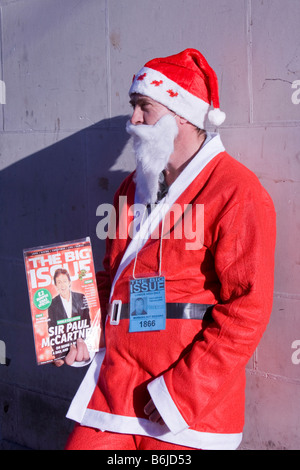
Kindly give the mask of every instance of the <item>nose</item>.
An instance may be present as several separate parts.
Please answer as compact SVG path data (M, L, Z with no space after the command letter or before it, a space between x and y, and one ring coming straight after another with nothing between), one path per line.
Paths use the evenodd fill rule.
M143 122L143 113L140 107L141 106L136 105L134 109L130 120L131 124L135 125L144 123Z

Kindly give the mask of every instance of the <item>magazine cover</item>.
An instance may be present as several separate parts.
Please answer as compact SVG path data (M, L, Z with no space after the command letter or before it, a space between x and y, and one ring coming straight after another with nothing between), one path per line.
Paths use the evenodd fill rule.
M89 237L83 239L52 245L26 249L23 250L30 304L37 363L44 364L65 357L69 350L71 345L81 338L86 342L90 351L99 351L101 324L101 314L91 244Z

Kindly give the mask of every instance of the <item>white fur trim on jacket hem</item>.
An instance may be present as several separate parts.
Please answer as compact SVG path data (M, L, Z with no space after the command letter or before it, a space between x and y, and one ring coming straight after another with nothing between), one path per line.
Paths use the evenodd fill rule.
M163 441L196 449L215 450L236 450L242 439L242 433L230 434L199 432L188 428L174 435L166 425L162 426L159 424L150 422L148 419L118 415L113 414L87 408L89 402L96 386L105 352L105 348L97 353L86 374L71 404L66 417L82 425L110 432L149 436Z
M151 423L148 419L124 416L116 415L95 410L87 409L84 414L81 425L95 428L100 430L124 434L141 435L155 438L162 441L195 449L212 450L236 450L242 439L242 433L232 434L208 433L187 429L175 435L170 431L166 425L161 425L157 423Z

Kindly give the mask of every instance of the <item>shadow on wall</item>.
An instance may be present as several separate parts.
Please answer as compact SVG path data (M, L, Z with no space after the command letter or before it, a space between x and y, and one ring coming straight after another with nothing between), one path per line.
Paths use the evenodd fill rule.
M22 249L90 236L92 243L96 271L102 268L105 243L96 237L96 226L99 219L96 215L96 209L100 203L111 203L116 190L128 172L112 169L130 137L124 128L129 116L120 116L110 119L104 120L23 159L0 172L1 218L0 251L1 265L0 288L0 339L5 342L8 359L7 367L1 365L0 390L0 401L11 400L11 407L6 407L6 414L1 416L0 408L0 427L2 422L2 438L33 448L57 448L66 436L49 441L49 436L55 436L59 426L65 427L65 409L60 410L59 405L54 404L53 396L65 401L64 408L72 397L85 370L79 373L73 368L56 368L51 365L36 366L31 321ZM51 414L56 416L52 423L48 405L49 399L53 407ZM9 395L17 391L17 396L14 401ZM45 414L50 418L45 428ZM12 431L15 425L16 435Z
M111 169L122 152L129 138L124 127L129 116L119 116L111 119L104 120L48 147L8 167L0 173L1 209L1 241L5 257L19 258L25 248L79 238L90 234L92 239L96 264L99 268L97 253L99 241L96 237L96 207L103 202L111 202L116 189L128 173L121 171L112 171Z

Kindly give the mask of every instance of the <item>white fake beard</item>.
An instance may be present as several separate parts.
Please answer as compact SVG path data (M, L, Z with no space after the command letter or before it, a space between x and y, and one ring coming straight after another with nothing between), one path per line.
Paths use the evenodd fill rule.
M174 141L178 133L178 127L174 116L170 114L166 114L154 125L143 125L145 124L133 125L128 121L126 127L127 132L133 136L133 143L136 159L136 174L135 179L139 202L145 205L155 203L157 199L157 195L159 187L159 175L167 166L170 157L174 150Z

